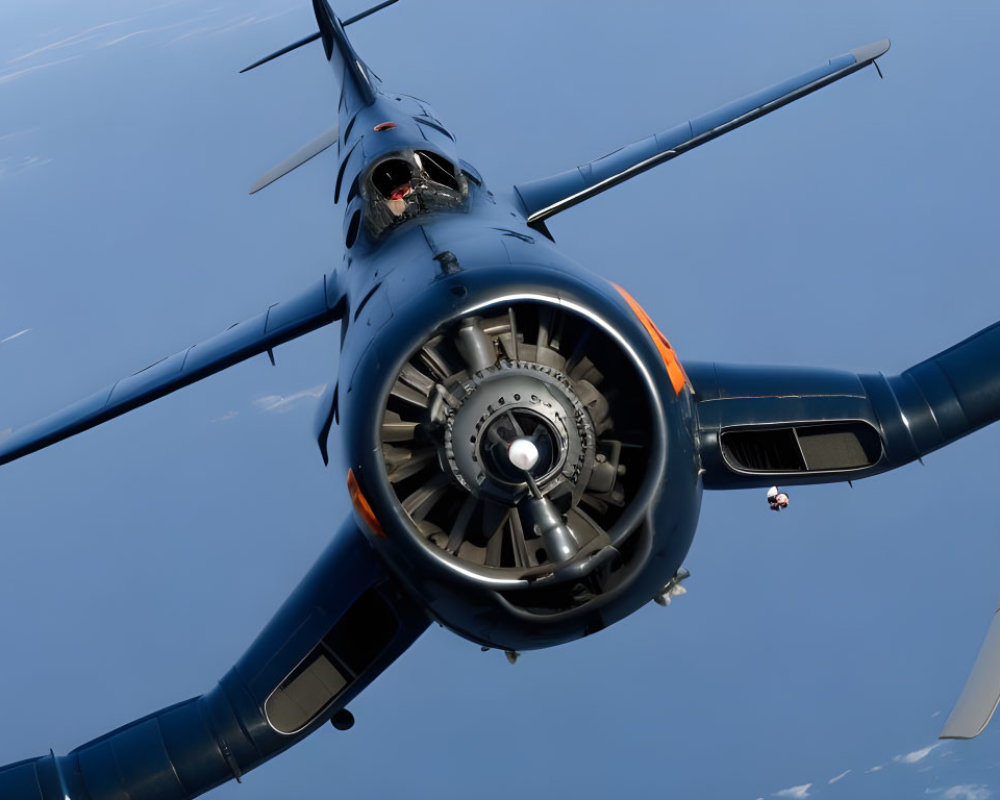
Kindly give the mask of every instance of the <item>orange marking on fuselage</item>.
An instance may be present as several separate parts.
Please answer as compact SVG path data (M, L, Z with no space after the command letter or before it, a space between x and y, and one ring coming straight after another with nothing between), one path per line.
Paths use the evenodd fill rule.
M382 538L386 538L386 535L367 500L361 491L352 469L349 469L347 476L347 482L350 498L357 512L374 534Z
M651 337L666 367L669 378L676 394L679 394L688 382L687 376L677 357L676 353L667 339L659 330L646 312L632 296L622 287L612 283L626 301L633 312Z

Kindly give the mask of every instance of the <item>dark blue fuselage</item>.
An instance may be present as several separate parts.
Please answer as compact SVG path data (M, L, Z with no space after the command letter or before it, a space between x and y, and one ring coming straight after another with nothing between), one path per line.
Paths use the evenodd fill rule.
M371 103L355 108L343 102L341 160L335 191L344 208L345 256L338 275L347 292L338 390L340 427L335 436L343 443L346 461L387 535L368 538L402 581L427 604L436 618L461 634L483 644L512 649L542 648L594 632L625 616L650 600L677 571L690 547L701 503L690 391L676 392L650 335L612 284L590 273L563 255L544 234L528 226L515 194L496 197L472 166L457 159L452 136L423 102L400 95L379 93ZM613 334L642 371L655 423L647 433L655 448L642 498L634 498L628 512L636 539L628 574L610 590L573 609L544 613L523 609L503 594L503 581L471 577L461 566L414 541L406 532L407 522L385 476L378 430L390 383L417 346L451 323L487 307L514 302L531 302L572 309ZM374 237L364 221L370 202L363 188L368 172L383 159L414 150L436 152L460 169L468 191L460 207L412 216Z

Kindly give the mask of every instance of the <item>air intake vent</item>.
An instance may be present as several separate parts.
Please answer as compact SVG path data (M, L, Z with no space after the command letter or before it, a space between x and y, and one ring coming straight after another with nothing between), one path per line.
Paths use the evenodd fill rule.
M743 470L766 472L789 472L804 471L806 467L793 428L779 428L759 431L747 430L725 432L722 437L723 449L727 461Z
M814 425L771 427L764 429L744 429L724 431L721 435L722 452L728 465L736 471L777 474L855 470L869 467L878 462L882 453L882 442L878 433L870 424L860 421L851 421Z

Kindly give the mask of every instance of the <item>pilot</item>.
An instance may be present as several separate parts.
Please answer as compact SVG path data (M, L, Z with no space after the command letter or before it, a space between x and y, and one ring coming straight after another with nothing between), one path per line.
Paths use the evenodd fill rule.
M779 490L777 486L773 486L768 490L767 497L768 503L772 511L779 511L787 507L789 503L789 498L787 494Z
M406 198L413 193L409 182L405 182L391 191L385 204L394 217L400 217L404 214L406 207Z
M402 157L390 157L378 164L373 170L371 176L372 185L392 217L399 218L403 216L406 210L408 197L413 194L412 186L414 171L410 163Z

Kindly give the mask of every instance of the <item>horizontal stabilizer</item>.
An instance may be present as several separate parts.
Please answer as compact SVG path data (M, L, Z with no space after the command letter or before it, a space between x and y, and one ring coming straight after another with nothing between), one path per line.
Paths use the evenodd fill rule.
M274 52L268 55L248 66L240 70L240 74L247 72L270 61L309 43L318 40L321 36L320 32L316 32Z
M309 160L338 141L339 131L339 125L334 125L263 175L250 189L250 194L254 194Z
M298 48L321 38L321 32L316 32L274 52L268 55L241 70L240 74L247 72ZM398 2L398 0L387 0L381 3L355 15L341 23L344 28L351 24L367 17L386 7Z
M626 146L574 169L543 179L517 185L515 189L524 204L529 225L539 225L547 218L694 148L815 91L872 63L889 49L889 40L885 39L853 50L829 60L826 64L757 92L663 132Z
M379 11L399 1L397 0L385 0L385 1L369 8L343 21L341 26L346 27Z
M994 613L991 623L971 673L957 702L939 735L943 739L970 739L981 733L993 715L1000 700L1000 607Z

